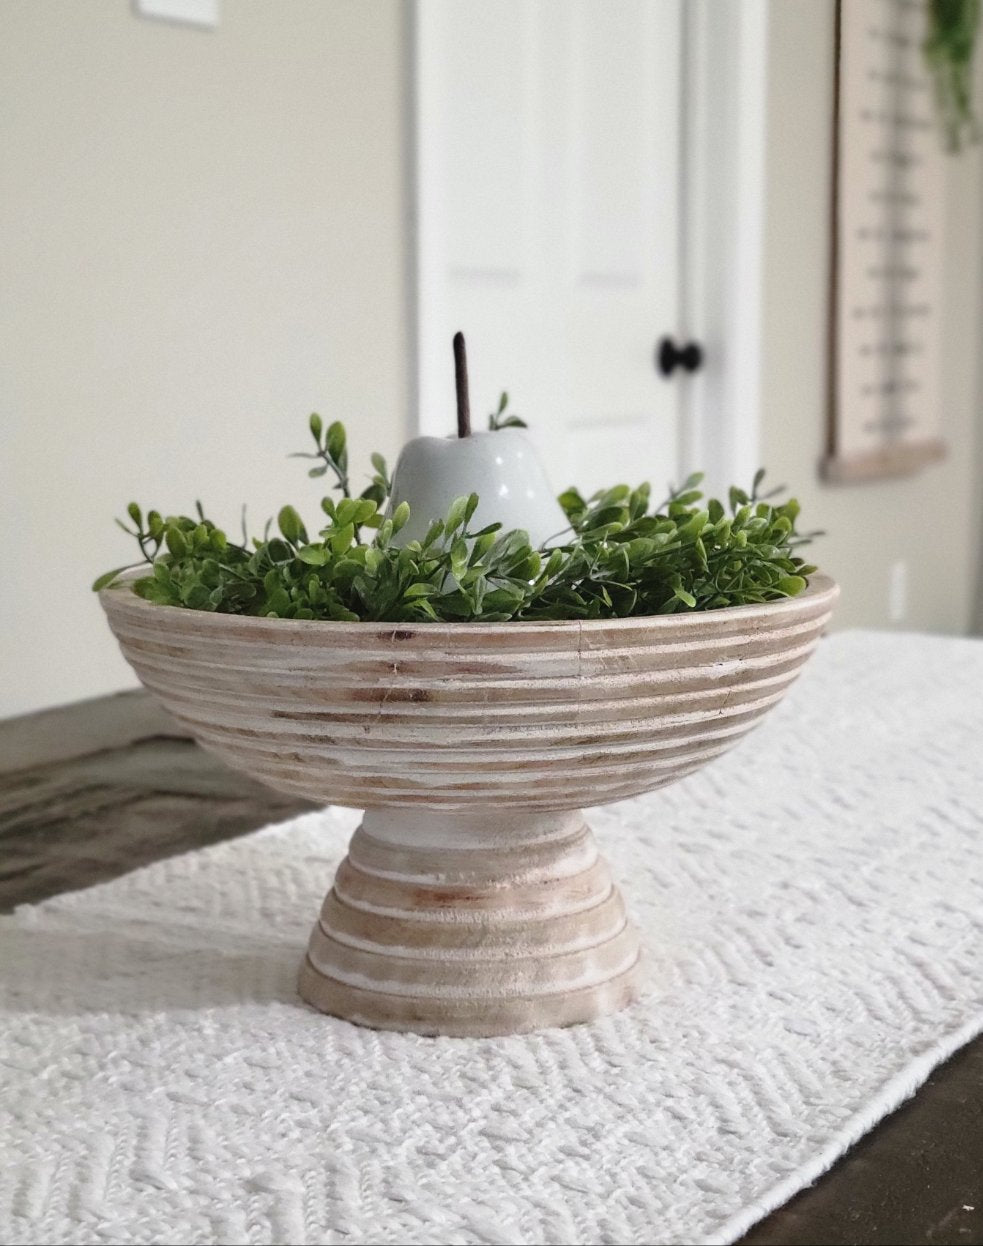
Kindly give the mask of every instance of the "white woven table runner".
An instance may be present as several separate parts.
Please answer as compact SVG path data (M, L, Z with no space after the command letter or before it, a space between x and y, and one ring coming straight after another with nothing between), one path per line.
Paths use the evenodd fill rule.
M307 1010L294 995L295 974L312 921L357 815L336 809L141 870L111 883L24 909L0 924L0 1115L0 1237L4 1242L371 1243L668 1243L729 1241L808 1182L923 1080L936 1063L983 1028L983 873L980 869L983 796L983 643L854 632L829 639L783 705L732 754L673 788L592 816L649 949L649 987L640 1005L595 1025L501 1040L438 1040L369 1032Z

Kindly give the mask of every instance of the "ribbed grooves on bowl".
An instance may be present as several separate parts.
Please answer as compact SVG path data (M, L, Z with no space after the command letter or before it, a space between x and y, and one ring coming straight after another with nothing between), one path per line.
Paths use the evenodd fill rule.
M349 689L351 703L427 700L418 691L433 684L440 688L442 704L469 701L483 688L493 700L504 687L513 703L524 697L553 701L570 687L570 680L590 682L602 676L612 688L645 675L654 691L669 684L686 690L685 679L694 676L709 687L733 674L734 667L755 658L790 655L816 631L816 620L808 617L747 636L704 637L686 645L653 637L651 644L597 649L586 643L576 624L568 624L565 649L497 650L502 625L487 628L484 641L477 635L473 653L435 654L409 647L411 642L401 642L402 648L387 648L378 635L367 635L363 644L353 648L341 641L335 646L299 646L296 637L270 642L245 631L223 641L221 665L214 665L201 649L215 638L213 629L181 644L158 630L164 620L140 618L118 635L149 669L196 671L196 688L240 689L251 696L266 697L279 689L302 688L314 677L338 699ZM165 613L197 613L202 619L220 617L158 606ZM292 655L289 667L283 665L284 650ZM466 691L458 692L454 680L463 680Z
M573 833L537 843L515 842L506 829L498 845L469 848L426 847L377 841L359 829L312 932L300 981L301 994L316 1007L367 1025L435 1033L497 1034L589 1019L627 1001L633 993L639 953L637 936L588 829L580 824ZM461 843L469 837L462 825Z
M576 808L649 790L690 772L732 746L783 695L819 639L837 592L831 582L817 576L806 595L764 607L587 624L393 626L303 623L212 615L148 604L124 588L104 591L103 602L125 655L144 682L205 747L271 785L312 798L359 806L417 804L457 808L497 798L528 809Z
M348 858L351 868L367 879L424 887L466 888L476 886L491 890L495 888L536 887L566 876L579 876L596 867L598 860L597 846L587 826L580 819L573 833L530 844L510 844L507 875L490 876L487 868L472 848L409 849L379 840L360 827L349 844Z

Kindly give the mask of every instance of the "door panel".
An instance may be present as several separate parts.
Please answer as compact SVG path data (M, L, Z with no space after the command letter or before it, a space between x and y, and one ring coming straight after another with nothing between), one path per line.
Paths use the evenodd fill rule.
M528 119L533 101L529 10L508 0L485 0L481 3L445 4L436 33L440 41L439 59L433 71L442 75L446 114L440 119L439 140L442 147L443 187L446 204L448 279L463 283L493 277L514 280L524 268L530 216L530 152L527 147ZM506 192L512 205L508 212L495 210Z
M578 281L589 285L634 286L640 283L651 260L651 224L654 181L649 138L656 122L653 116L655 49L652 45L651 6L643 0L625 0L611 7L581 0L571 5L572 42L567 114L570 120L569 140L574 167L569 210Z
M451 336L460 327L468 339L476 427L505 388L545 454L557 489L573 482L588 490L620 480L652 479L657 492L679 470L679 387L656 374L653 344L677 325L680 282L678 207L680 155L681 15L679 0L562 0L417 0L418 306L420 429L427 433L450 433L454 424Z

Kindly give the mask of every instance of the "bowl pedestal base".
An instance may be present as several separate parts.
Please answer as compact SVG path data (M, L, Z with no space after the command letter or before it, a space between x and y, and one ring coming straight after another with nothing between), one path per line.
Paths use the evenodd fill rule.
M636 996L640 942L582 814L505 810L497 812L367 809L312 933L298 984L302 998L319 1010L370 1027L433 1035L492 1036L583 1022L620 1009Z

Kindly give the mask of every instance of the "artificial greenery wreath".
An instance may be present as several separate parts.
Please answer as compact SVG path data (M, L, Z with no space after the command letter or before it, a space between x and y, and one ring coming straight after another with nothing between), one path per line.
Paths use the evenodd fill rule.
M132 591L151 602L197 610L278 618L348 621L487 622L610 618L704 610L771 601L800 594L814 568L795 553L816 534L796 533L797 501L774 502L759 493L764 473L757 472L750 493L732 487L727 508L717 500L704 501L698 473L691 476L656 507L651 506L649 485L617 485L584 498L572 487L558 498L570 525L542 548L532 548L527 533L490 524L474 532L469 526L478 504L476 493L456 499L445 517L434 522L423 540L401 544L397 538L410 513L405 501L386 514L392 484L382 455L373 454L371 480L357 497L352 494L345 427L311 415L309 425L315 445L312 478L332 473L338 497L322 497L323 524L312 537L296 509L288 504L279 511L276 534L249 539L244 520L241 542L234 542L197 506L197 516L165 515L131 503L127 509L132 526L116 521L139 542L141 562L106 573L93 584L96 590L115 584L125 572L147 565L148 573L132 580ZM521 422L505 415L505 396L489 426L504 427Z

